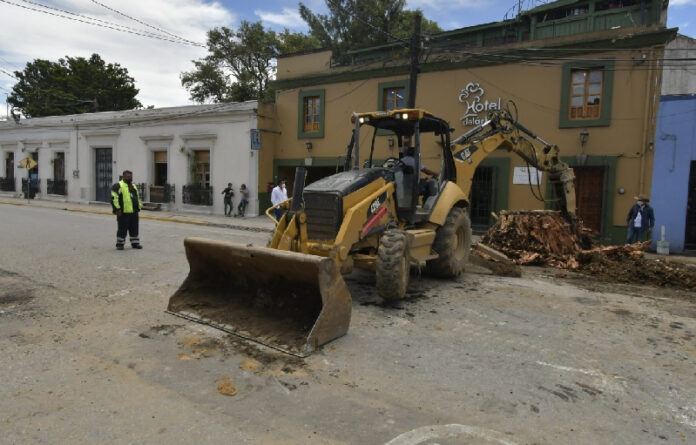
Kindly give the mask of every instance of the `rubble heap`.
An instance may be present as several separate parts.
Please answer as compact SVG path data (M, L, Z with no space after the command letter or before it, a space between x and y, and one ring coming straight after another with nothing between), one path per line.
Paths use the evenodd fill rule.
M558 211L501 211L496 222L481 239L483 243L506 254L515 264L526 265L544 265L562 268L576 269L579 265L576 258L585 249L591 247L591 242L585 239L587 231L580 226L574 229Z
M593 246L588 235L590 231L582 226L580 222L573 226L558 212L548 211L502 211L497 221L482 238L481 242L507 255L514 263L522 265L541 265L573 270L605 280L687 288L696 288L696 268L670 261L669 258L652 260L645 257L644 252L650 245L650 241L622 246Z

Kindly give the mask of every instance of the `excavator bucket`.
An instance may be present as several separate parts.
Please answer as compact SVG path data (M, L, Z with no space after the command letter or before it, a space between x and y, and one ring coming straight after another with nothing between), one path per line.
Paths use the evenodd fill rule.
M208 325L287 353L303 357L310 355L317 347L347 333L351 314L351 296L334 260L318 256L199 238L186 238L184 244L191 272L177 291L171 296L168 307L169 313Z

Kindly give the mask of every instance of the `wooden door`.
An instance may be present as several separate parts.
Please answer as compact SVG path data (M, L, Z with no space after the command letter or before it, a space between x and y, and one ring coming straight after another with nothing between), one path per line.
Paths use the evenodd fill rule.
M576 179L575 181L577 214L582 220L585 227L589 228L598 233L602 232L601 231L604 180L605 172L605 167L573 167Z

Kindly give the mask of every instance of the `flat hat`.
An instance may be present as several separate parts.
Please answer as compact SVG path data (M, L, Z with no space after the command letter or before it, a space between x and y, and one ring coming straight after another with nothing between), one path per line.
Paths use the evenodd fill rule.
M641 201L645 201L649 202L650 200L650 199L647 195L643 194L639 194L639 195L634 197L635 200Z

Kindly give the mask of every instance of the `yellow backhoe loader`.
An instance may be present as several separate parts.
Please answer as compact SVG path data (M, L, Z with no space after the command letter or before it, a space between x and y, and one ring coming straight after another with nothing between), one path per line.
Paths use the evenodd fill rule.
M198 238L187 238L184 242L191 273L169 301L168 312L209 325L294 355L307 356L319 346L345 334L350 323L351 297L342 276L357 268L375 271L378 294L385 300L397 300L405 296L411 266L423 267L428 274L439 277L455 277L462 272L467 261L471 244L471 229L467 209L474 170L487 155L500 148L519 154L529 165L548 173L562 209L571 220L575 217L575 195L572 170L560 160L558 147L547 143L517 122L509 110L494 111L484 123L452 141L449 123L422 109L401 109L385 112L354 113L351 118L354 127L347 151L344 171L304 186L304 169L297 170L291 199L280 205L285 209L266 248ZM378 163L373 159L377 132L390 131L404 152ZM421 153L425 147L428 154L439 154L442 168L436 178L421 178ZM360 158L361 132L372 129L370 155Z

